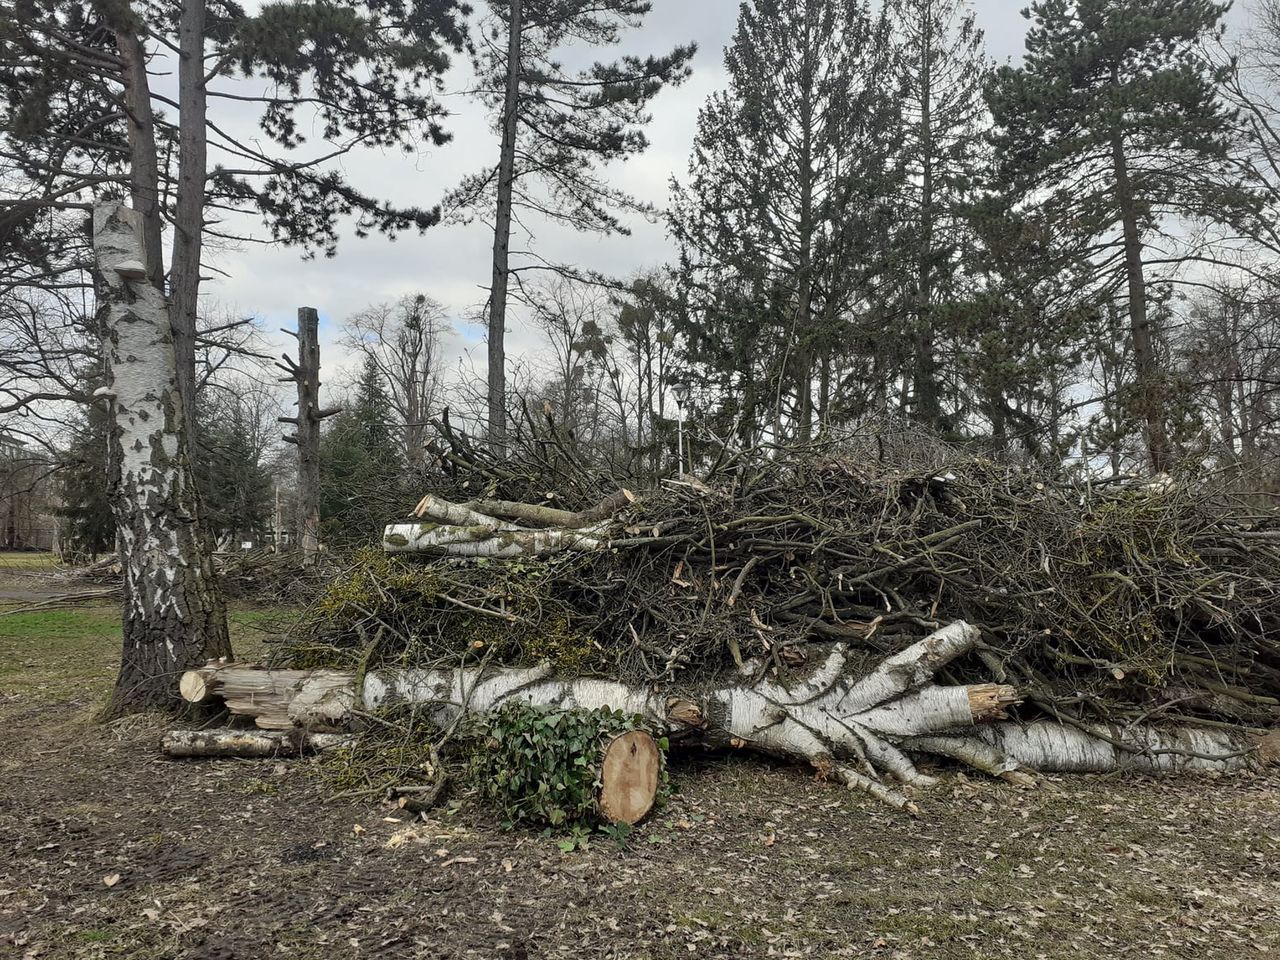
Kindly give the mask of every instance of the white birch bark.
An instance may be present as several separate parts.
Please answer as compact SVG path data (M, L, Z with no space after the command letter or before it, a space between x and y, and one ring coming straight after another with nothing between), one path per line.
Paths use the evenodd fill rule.
M117 525L124 594L122 661L112 711L179 705L178 684L182 672L213 657L230 655L225 619L209 557L201 547L198 526L198 499L190 464L181 393L179 389L169 309L163 294L148 281L141 214L121 204L101 204L94 208L94 246L102 296L107 308L103 348L108 372L104 394L111 402L110 452L115 471L110 495Z
M1131 768L1159 771L1238 769L1267 759L1246 736L1225 731L1140 726L1124 731L1084 731L1044 721L1025 725L1006 720L1003 708L1018 702L1014 688L992 684L946 686L933 683L934 671L972 648L978 632L965 623L953 623L889 659L864 678L848 676L845 647L837 644L807 678L786 685L768 678L702 690L670 692L603 679L555 677L549 667L386 670L367 673L356 697L355 676L334 671L270 671L215 664L188 675L192 699L222 696L233 712L252 716L265 727L287 722L310 730L341 727L356 703L365 711L401 704L422 705L442 728L455 723L461 714L484 714L513 701L558 708L611 708L642 716L655 732L709 746L742 748L809 763L833 780L869 793L898 808L914 812L915 806L894 783L925 786L934 779L917 771L913 757L932 754L951 758L1022 785L1033 782L1026 770L1089 772ZM1114 746L1101 736L1122 740L1130 749Z
M522 529L497 521L465 526L430 521L399 523L385 526L383 548L386 553L421 553L462 557L512 558L526 556L542 556L568 550L587 551L602 549L608 542L603 536L604 527L599 525L581 530L569 530L560 528L540 529Z

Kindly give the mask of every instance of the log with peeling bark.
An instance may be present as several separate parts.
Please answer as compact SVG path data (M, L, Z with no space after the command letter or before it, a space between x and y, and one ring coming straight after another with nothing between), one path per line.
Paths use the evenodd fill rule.
M265 730L220 728L203 730L170 730L164 734L161 743L161 752L169 758L263 758L323 752L340 748L351 743L355 735L350 733L328 733L309 731L298 728L287 730Z
M306 671L263 669L248 665L212 661L204 667L184 672L180 682L180 692L187 702L198 704L219 698L232 713L253 717L258 727L269 730L288 730L301 726L313 731L339 730L346 726L355 703L352 675L341 671L315 670Z
M1245 734L1223 729L1135 727L1089 730L1043 721L1024 726L1007 720L1006 710L1020 701L1015 688L1000 684L940 685L933 679L939 669L974 648L979 630L957 621L890 657L864 676L850 676L845 646L836 644L808 677L785 685L765 675L759 664L747 663L739 680L701 691L665 691L603 679L554 677L549 667L518 668L400 669L368 672L357 691L355 675L338 671L269 670L237 664L213 664L184 678L183 688L195 702L222 696L233 713L253 717L260 726L275 727L287 721L305 729L334 729L353 718L357 702L365 711L398 704L424 704L442 727L455 721L462 711L482 714L514 701L559 708L610 708L641 716L651 729L680 742L747 749L809 763L824 776L866 792L901 810L917 810L898 785L927 785L934 780L917 769L915 756L945 756L1016 783L1031 783L1031 771L1237 769L1261 761L1258 745Z

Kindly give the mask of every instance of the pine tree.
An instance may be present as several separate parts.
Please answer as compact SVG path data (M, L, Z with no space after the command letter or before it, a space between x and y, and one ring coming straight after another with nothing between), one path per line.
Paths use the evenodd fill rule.
M839 363L851 344L850 313L864 307L891 254L886 245L895 217L893 198L902 179L898 157L900 105L886 81L891 63L886 22L859 0L759 0L741 5L736 35L725 53L729 90L713 95L701 111L687 182L674 186L672 229L683 250L683 274L691 309L683 329L691 359L715 379L721 417L739 422L742 439L758 424L772 420L772 432L810 436L818 410L826 417L839 398Z
M564 67L561 48L575 41L599 48L619 44L626 31L638 29L653 6L648 0L489 0L491 13L478 44L479 95L492 112L501 137L498 164L467 178L449 199L456 216L467 221L494 209L495 223L488 321L488 430L495 449L502 449L506 424L505 331L511 264L510 237L513 219L535 214L577 230L606 234L628 232L619 215L628 212L650 213L648 207L606 182L599 165L636 155L648 147L643 128L647 122L646 107L664 87L682 82L696 47L680 46L663 56L629 56L576 71Z
M949 305L946 324L958 343L954 374L961 387L961 402L975 424L985 423L993 446L1002 451L1019 448L1055 466L1072 440L1065 423L1070 391L1079 385L1079 368L1088 348L1096 349L1101 313L1089 287L1089 264L1062 261L1049 240L1049 232L1035 211L1020 211L1005 197L993 191L966 208L972 239L963 252L962 269L966 279L964 295Z
M908 273L902 285L908 322L905 332L911 346L912 416L935 429L944 426L944 379L948 374L938 353L953 336L954 303L963 296L962 253L972 243L973 233L963 212L974 197L983 158L983 135L987 114L982 94L988 67L973 13L962 0L893 0L888 5L894 37L894 73L901 95L904 119L902 149L908 175L903 179L905 235L902 240Z
M1152 468L1161 472L1171 465L1172 449L1164 407L1164 369L1148 303L1148 272L1155 263L1178 259L1174 253L1151 254L1148 248L1157 234L1172 245L1179 243L1171 224L1180 219L1217 219L1245 202L1241 192L1218 175L1230 146L1233 118L1218 96L1225 70L1206 63L1198 44L1219 34L1227 4L1206 0L1036 0L1027 13L1031 21L1023 66L1001 68L990 87L989 100L996 126L995 148L1004 176L1024 199L1041 204L1060 241L1094 265L1104 297L1112 290L1125 290L1136 388L1133 392Z

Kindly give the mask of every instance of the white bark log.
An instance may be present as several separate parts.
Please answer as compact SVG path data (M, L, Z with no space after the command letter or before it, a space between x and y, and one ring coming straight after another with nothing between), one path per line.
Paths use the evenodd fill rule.
M1014 761L1028 767L1062 772L1093 773L1130 769L1149 772L1218 771L1243 767L1253 760L1264 761L1257 744L1245 732L1187 726L1164 729L1141 724L1130 727L1091 725L1087 731L1051 720L1041 720L1030 724L1004 724L978 732L978 738Z
M468 526L431 522L389 524L385 529L383 546L386 553L422 553L466 557L512 558L526 556L541 556L569 550L590 551L601 549L607 544L600 526L579 530L553 529L522 529L494 522Z
M246 730L225 728L205 730L170 730L162 737L161 750L164 755L173 758L215 757L260 758L312 752L323 752L349 745L355 737L349 733L319 733L300 730L277 731Z
M1003 708L1017 702L1016 691L1001 685L940 686L932 682L932 671L972 647L978 631L957 622L891 658L865 678L848 677L844 647L838 644L808 678L786 686L774 680L715 688L693 697L674 697L652 689L592 678L556 679L548 667L376 671L365 676L358 701L366 711L399 704L425 705L439 726L449 726L464 712L482 715L512 701L557 708L611 708L642 716L655 731L712 746L732 746L805 761L830 778L867 792L900 809L915 811L912 801L879 777L886 773L905 785L928 785L933 779L918 772L911 755L937 754L1018 783L1032 782L1022 768L1076 772L1133 768L1159 771L1235 769L1268 759L1242 734L1185 728L1164 731L1149 727L1090 733L1055 723L992 722L1003 718ZM232 712L255 716L260 724L277 724L285 717L298 726L332 727L356 701L354 676L333 671L270 671L212 664L188 683L193 695L229 695ZM1111 745L1098 736L1122 738L1136 753Z

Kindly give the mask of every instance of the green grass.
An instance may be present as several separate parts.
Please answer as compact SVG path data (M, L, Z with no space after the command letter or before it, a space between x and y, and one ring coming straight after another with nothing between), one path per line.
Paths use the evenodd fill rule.
M34 696L44 699L84 698L86 693L96 698L105 692L118 662L120 639L120 612L115 607L96 607L28 612L0 616L0 694Z
M121 641L121 615L117 606L97 605L77 608L0 614L0 697L14 696L52 701L105 697L116 672ZM254 659L262 655L267 638L287 628L297 612L285 608L259 607L230 609L228 619L233 648L239 658Z
M54 553L45 552L0 551L0 571L46 570L59 566L60 562Z

